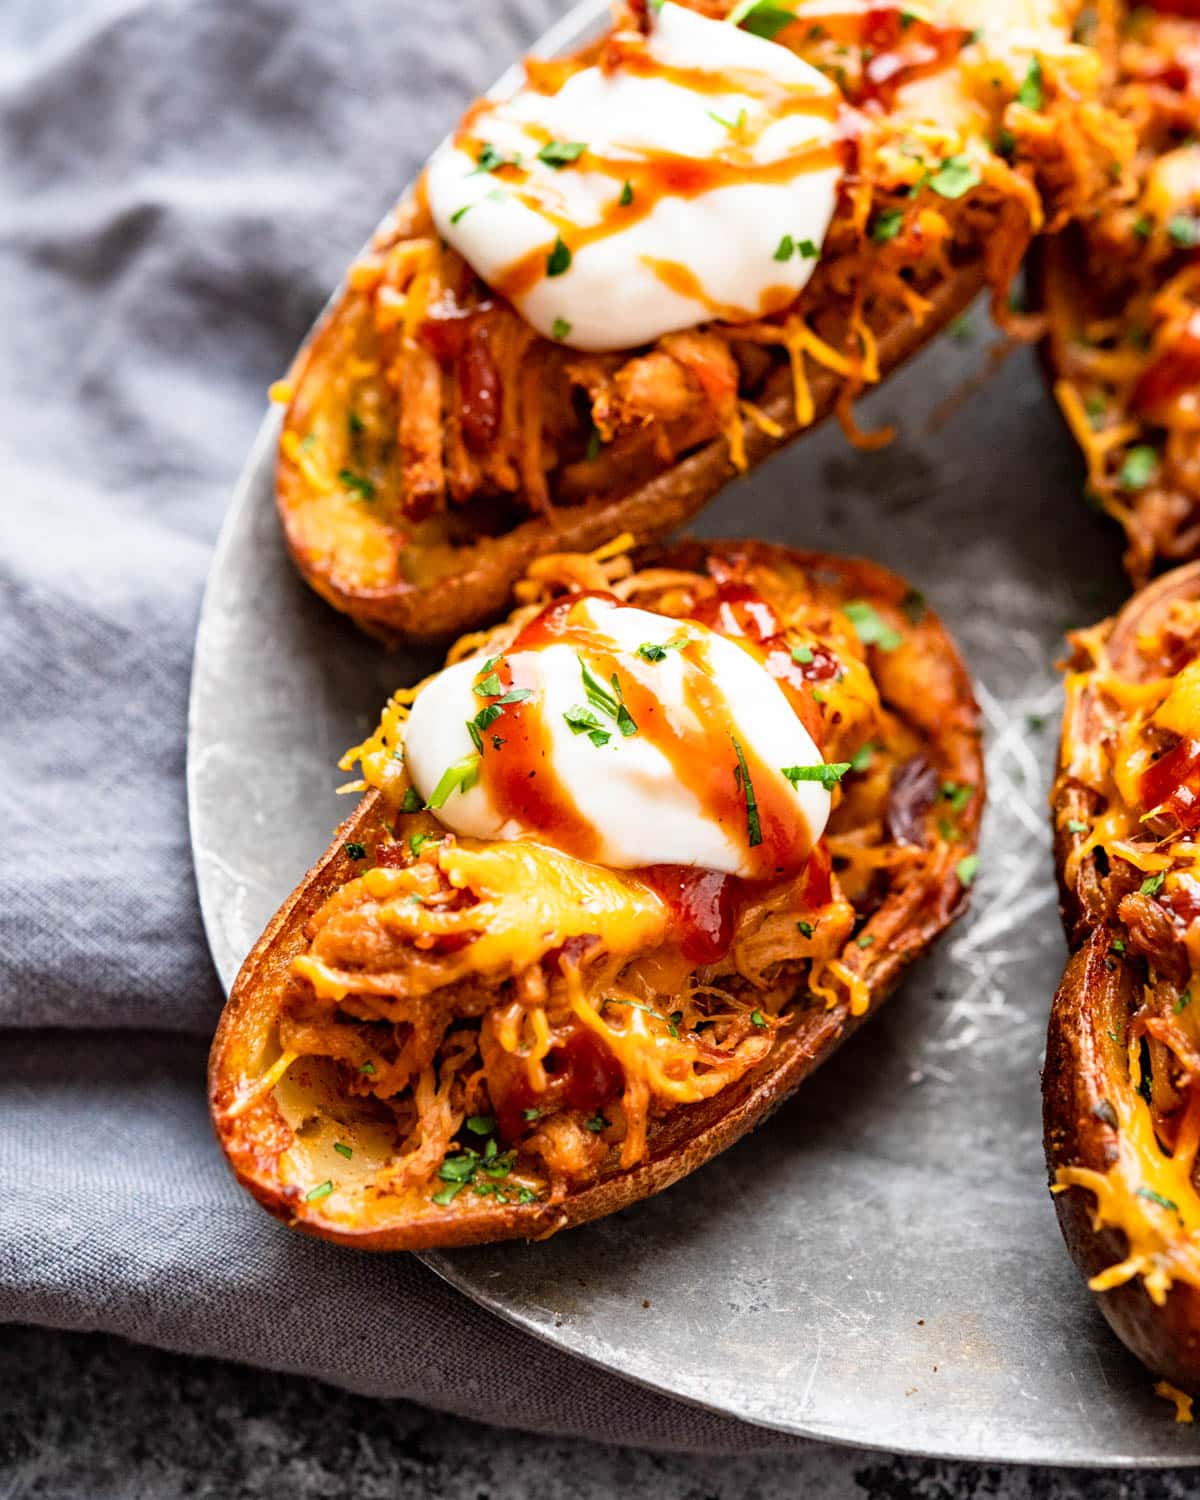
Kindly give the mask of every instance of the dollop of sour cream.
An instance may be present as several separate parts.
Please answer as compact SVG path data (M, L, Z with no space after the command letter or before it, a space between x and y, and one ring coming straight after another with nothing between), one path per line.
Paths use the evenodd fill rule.
M481 761L498 768L517 743L509 714L536 715L533 756L526 741L518 777L542 778L590 829L593 861L620 870L668 863L750 877L763 875L761 847L755 848L745 792L736 770L735 743L747 768L754 767L752 797L766 842L782 833L804 860L830 816L831 796L819 779L788 779L784 768L821 766L822 756L773 675L744 647L700 625L586 596L575 605L571 617L576 640L505 653L502 670L528 696L504 709L483 731ZM485 663L477 656L449 667L432 678L414 702L406 730L405 754L410 775L423 800L432 799L448 767L470 760L475 750L469 726L485 701L479 691ZM462 790L455 788L435 811L438 818L454 833L493 841L535 836L556 842L492 800L487 772ZM599 712L595 737L579 727L580 709L588 709L580 659L595 661L598 647L579 649L579 637L603 644L605 659L616 667L617 692L639 688L637 732L621 733L614 718ZM695 762L713 767L712 782L724 795L709 801L696 793ZM713 715L702 723L696 711L696 673ZM613 674L597 673L607 690ZM680 761L680 744L694 765Z
M711 319L745 322L788 307L810 278L833 213L840 170L832 128L840 96L832 82L783 46L666 1L651 17L649 33L611 37L598 64L580 69L553 94L525 85L508 99L480 104L428 165L425 190L438 231L488 285L510 299L539 333L584 351L628 349Z

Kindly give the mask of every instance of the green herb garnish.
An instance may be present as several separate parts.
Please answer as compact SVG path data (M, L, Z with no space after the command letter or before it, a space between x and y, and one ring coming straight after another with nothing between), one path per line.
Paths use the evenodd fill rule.
M781 769L783 775L794 784L804 781L818 781L826 791L831 791L840 781L845 774L852 769L853 762L844 763L822 763L814 765L785 767Z
M376 494L376 487L370 479L356 473L349 469L344 468L339 471L338 479L340 483L347 488L355 492L358 497L366 501L374 501Z
M340 1141L334 1143L333 1150L346 1159L352 1159L353 1155L353 1149L348 1145Z
M1145 1186L1140 1186L1137 1190L1137 1196L1146 1199L1167 1210L1179 1214L1178 1205L1172 1200Z
M637 726L624 703L618 677L615 672L611 679L613 691L609 691L592 673L583 659L579 658L583 684L588 703L616 722L618 728L623 736L629 737L637 733Z
M750 1021L756 1028L767 1029L768 1023L760 1010L756 1009L750 1013Z
M1044 105L1044 84L1042 64L1039 57L1035 55L1030 62L1023 81L1016 95L1016 101L1024 107L1033 110L1041 110Z
M970 854L961 859L956 866L956 875L961 885L965 888L971 887L977 876L979 865L979 858L977 854Z
M634 190L630 181L626 180L624 184L618 201L620 206L625 207L632 204L634 197Z
M871 239L876 243L885 243L897 237L903 223L903 211L898 209L887 209L876 214L872 219L869 230Z
M577 161L587 148L586 142L549 141L537 153L537 159L556 169L560 169L569 164Z
M742 748L737 739L731 736L737 759L737 765L735 769L735 785L745 798L749 848L758 847L762 842L761 825L752 781L746 763Z
M366 847L362 843L351 841L344 844L344 851L349 858L356 861L364 859L367 853Z
M874 645L884 651L893 651L903 643L903 636L883 620L868 602L860 600L847 602L842 608L843 612L851 621L862 643L869 646Z
M1076 819L1071 819L1066 822L1065 827L1066 831L1072 834L1086 833L1088 825L1084 822Z
M565 721L574 734L586 733L595 747L602 747L610 741L612 735L600 726L600 721L591 710L581 705L576 705L565 711L563 716Z
M1158 468L1158 453L1151 445L1137 445L1128 450L1119 474L1120 483L1125 490L1135 491L1143 489L1155 478Z
M456 790L464 795L478 782L481 759L479 753L472 753L454 763L443 773L426 805L429 810L440 809Z
M571 252L559 234L547 257L546 266L546 274L550 277L556 277L565 273L570 268L572 257Z
M949 200L957 200L981 182L981 175L978 168L965 155L957 155L946 159L936 171L928 177L928 186L939 195Z
M803 665L811 664L814 659L814 654L812 648L806 644L792 647L791 654L792 660L797 663Z
M1164 884L1165 874L1161 872L1148 877L1142 882L1138 892L1143 895L1154 896L1159 892Z
M305 1195L304 1202L309 1203L317 1202L327 1197L333 1192L334 1188L332 1180L327 1180L310 1189Z
M556 341L560 341L568 337L572 329L572 324L567 320L558 316L554 321L552 328L553 337Z
M811 939L815 930L814 925L806 920L799 920L796 925L801 935L807 939Z
M765 0L740 0L726 18L729 23L739 26L746 31L769 40L774 40L780 31L796 20L796 16L791 12Z

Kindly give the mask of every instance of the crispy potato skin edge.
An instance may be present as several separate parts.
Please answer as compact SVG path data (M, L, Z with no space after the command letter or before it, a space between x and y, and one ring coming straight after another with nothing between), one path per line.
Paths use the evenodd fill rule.
M380 794L372 789L334 835L333 842L278 911L239 971L214 1040L209 1063L209 1104L218 1139L238 1179L265 1208L294 1227L321 1238L370 1250L419 1250L517 1238L536 1239L613 1212L665 1189L732 1144L776 1108L871 1015L895 988L905 970L966 907L968 896L952 867L931 879L920 908L923 915L873 976L872 1003L863 1017L851 1017L844 1005L814 1015L808 1029L791 1033L761 1066L708 1102L673 1111L650 1136L649 1156L632 1169L616 1170L558 1204L500 1205L466 1214L449 1211L382 1227L356 1228L328 1221L299 1202L299 1192L278 1182L269 1151L260 1152L225 1115L256 1039L269 1031L292 958L305 948L303 929L310 915L348 878L342 845L370 827L380 811ZM830 569L845 579L847 597L900 599L905 585L893 574L869 562L835 558L757 542L684 543L659 560L688 568L707 555L742 555L761 563L776 561L807 569ZM968 729L950 730L961 776L980 788L963 819L964 835L974 846L984 799L984 778L978 714L967 672L950 637L930 610L925 614L939 655L951 664L956 697L967 712Z
M1104 1171L1116 1155L1116 1133L1095 1112L1119 1090L1131 1087L1127 1076L1116 1076L1106 1065L1102 1034L1115 1018L1128 1016L1137 988L1133 965L1110 954L1112 932L1100 926L1070 960L1051 1010L1043 1084L1043 1121L1047 1166L1052 1184L1059 1166L1074 1164ZM1161 1308L1152 1301L1139 1279L1093 1296L1116 1335L1151 1371L1186 1389L1200 1391L1200 1295L1189 1286L1175 1285ZM1059 1225L1071 1257L1086 1279L1123 1260L1127 1252L1124 1235L1111 1229L1095 1230L1092 1221L1092 1195L1083 1188L1073 1187L1053 1196Z
M559 507L551 516L530 518L508 533L466 549L463 571L427 585L400 584L386 589L350 590L338 583L305 546L293 516L294 502L303 481L293 462L280 454L276 475L277 508L289 553L302 576L323 599L349 616L368 633L393 646L405 641L441 642L504 610L514 585L534 557L550 552L592 550L626 530L643 543L662 539L690 519L735 476L725 437L710 441L657 476L622 497ZM878 338L879 368L884 379L966 308L985 284L982 266L973 264L956 271L929 297L932 305L922 324L903 317ZM782 438L769 437L750 421L743 422L748 469L756 467L802 434L796 423L791 372L778 370L758 406L784 430ZM342 308L338 303L298 356L289 379L298 388L316 365ZM815 415L810 431L832 413L843 381L821 366L809 372Z

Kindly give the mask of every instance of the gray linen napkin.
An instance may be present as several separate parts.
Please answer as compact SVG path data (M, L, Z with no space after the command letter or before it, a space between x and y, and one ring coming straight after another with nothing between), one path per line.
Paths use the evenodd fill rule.
M113 1331L150 1343L316 1375L364 1392L407 1397L486 1420L667 1448L737 1452L790 1441L660 1398L539 1344L453 1293L411 1256L365 1257L302 1239L270 1220L235 1187L212 1141L204 1109L203 1059L221 998L201 931L188 849L184 789L185 709L193 629L211 546L271 379L279 373L350 256L463 104L555 17L561 0L341 0L3 0L0 16L0 870L0 1138L0 1319Z

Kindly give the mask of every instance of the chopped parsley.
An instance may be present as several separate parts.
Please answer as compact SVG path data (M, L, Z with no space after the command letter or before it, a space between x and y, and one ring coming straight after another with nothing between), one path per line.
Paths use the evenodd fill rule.
M866 949L873 945L875 941L875 934L863 933L855 939L856 945L861 949Z
M418 855L426 843L433 842L440 842L439 835L423 832L418 832L409 836L409 850L414 857Z
M374 1076L376 1072L376 1068L372 1062L368 1061L359 1067L359 1073L368 1076Z
M585 1122L585 1128L591 1132L598 1134L608 1128L610 1122L606 1118L598 1109L595 1114Z
M504 693L504 687L495 671L491 671L473 686L474 693L482 697L489 697L498 696Z
M956 866L956 874L960 883L965 889L972 886L977 876L979 865L979 858L977 854L970 854L961 859Z
M637 647L637 654L648 662L655 663L663 661L671 650L681 650L688 644L686 637L680 637L662 644L650 642L644 642Z
M811 939L815 930L815 925L805 920L799 920L796 925L802 937L807 939Z
M305 1203L317 1202L331 1195L334 1189L332 1180L327 1180L311 1188L305 1195Z
M1085 822L1074 819L1069 819L1065 825L1066 831L1072 834L1086 833L1088 825Z
M590 704L615 722L621 734L627 738L637 733L637 726L625 705L617 674L613 674L611 680L613 691L611 692L595 677L581 657L579 659L585 696Z
M1140 1186L1137 1190L1137 1196L1146 1199L1167 1210L1179 1214L1178 1205L1172 1200L1145 1186Z
M849 765L849 769L854 772L862 772L868 767L878 746L874 742L868 741L863 744L853 757Z
M344 844L344 851L351 860L357 861L366 858L367 851L365 846L361 842L351 841Z
M875 645L881 650L890 652L903 644L903 636L883 620L868 602L860 600L848 601L843 607L843 613L850 619L861 642L868 646Z
M1132 227L1134 235L1143 240L1149 239L1153 231L1153 222L1152 217L1142 214L1134 222Z
M587 148L586 142L549 141L537 153L537 159L557 170L578 160Z
M520 161L519 155L507 160L491 143L483 143L477 158L476 173L490 173L508 165L518 165Z
M400 805L400 812L405 813L414 813L422 810L424 805L420 794L414 786L410 785L406 790Z
M1042 110L1045 101L1044 82L1042 65L1039 57L1035 55L1031 60L1024 78L1016 96L1016 102L1031 110Z
M819 247L813 240L805 238L797 242L797 252L802 259L814 259L818 258L820 251Z
M522 1118L527 1122L532 1122L540 1117L541 1112L538 1107L533 1106L527 1108L522 1111Z
M970 801L974 794L974 787L969 784L959 784L948 780L943 782L940 791L941 798L948 802L952 811L957 814L963 811Z
M478 782L481 757L478 753L471 753L448 767L439 780L426 805L428 809L435 810L440 809L455 791L465 795Z
M553 337L557 342L567 338L571 332L572 328L572 324L567 320L561 317L556 317L553 324L552 329Z
M1151 896L1157 895L1164 883L1165 873L1160 873L1147 877L1142 883L1139 889L1140 894Z
M556 277L565 273L570 268L572 257L571 252L559 234L547 257L546 266L546 274L550 277Z
M1124 489L1134 491L1141 490L1151 483L1158 471L1158 454L1151 445L1137 445L1128 450L1120 471L1119 480Z
M747 110L743 107L735 120L731 121L713 111L706 111L709 117L722 126L732 132L740 131L745 127L747 119Z
M449 222L453 225L458 224L473 205L467 204L454 211L450 218Z
M1169 219L1166 226L1168 237L1175 246L1182 248L1194 248L1200 244L1200 217L1181 213Z
M339 1141L334 1143L333 1150L346 1159L352 1159L353 1155L353 1149L348 1145Z
M869 230L871 239L876 243L885 243L897 237L903 223L903 211L898 209L887 209L876 214L872 219Z
M773 259L779 262L785 262L791 258L795 250L795 242L791 234L784 234L774 254Z
M792 647L791 654L792 660L797 663L803 665L811 664L814 659L814 654L812 648L806 644Z
M1123 955L1127 949L1124 940L1118 938L1113 940L1110 946L1111 951L1118 955Z
M963 155L956 155L946 159L928 179L928 185L935 193L949 200L957 200L981 182L981 175L976 165Z
M611 738L610 732L602 728L599 720L591 710L581 705L576 705L565 711L563 716L565 721L574 734L586 733L594 746L601 747L607 744Z
M758 847L762 842L761 825L752 781L745 760L742 748L737 739L731 736L737 759L737 765L734 773L735 785L745 798L749 848Z
M750 1022L757 1028L764 1029L768 1029L768 1023L760 1010L756 1009L750 1013Z
M474 1134L482 1136L488 1136L494 1134L496 1127L496 1119L489 1115L475 1115L467 1118L465 1122L466 1128Z
M742 0L728 15L727 21L751 33L769 40L774 40L780 31L797 20L794 13L766 0Z
M781 769L783 775L794 784L804 781L817 781L827 791L831 791L846 773L852 769L852 762L844 763L823 763L812 765L785 767Z
M634 197L634 192L632 184L628 179L624 184L618 201L620 206L625 207L632 205Z
M339 482L348 489L353 491L361 500L372 501L376 498L376 485L368 478L346 468L339 470Z
M1174 1005L1173 1010L1175 1014L1181 1013L1191 1002L1192 998L1190 989L1185 989L1180 995Z

